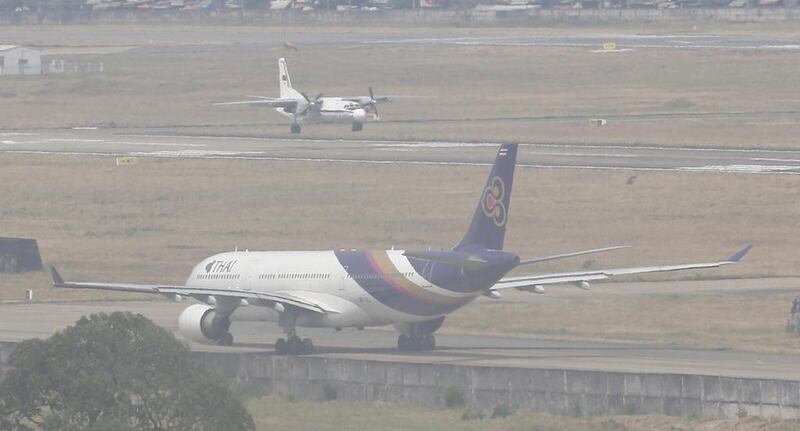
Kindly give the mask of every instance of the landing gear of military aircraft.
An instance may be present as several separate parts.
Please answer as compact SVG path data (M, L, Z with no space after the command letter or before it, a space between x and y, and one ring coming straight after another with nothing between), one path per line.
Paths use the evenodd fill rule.
M352 131L355 132L362 131L363 129L363 123L359 122L354 122L352 125Z
M292 124L291 127L291 133L294 134L299 134L301 131L301 126L298 124Z
M398 338L398 349L401 351L420 351L435 350L435 338L433 334L414 334L410 335L402 334Z
M299 355L309 354L313 353L314 348L312 340L308 338L300 339L297 335L288 337L288 340L283 338L278 339L275 344L275 352L279 355L290 355L294 356Z
M217 340L217 345L224 346L229 346L233 345L234 340L232 334L228 333L226 333L221 337Z

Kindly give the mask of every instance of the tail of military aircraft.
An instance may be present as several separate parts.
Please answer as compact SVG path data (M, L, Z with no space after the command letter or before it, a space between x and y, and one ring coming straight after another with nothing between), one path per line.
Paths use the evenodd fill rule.
M303 99L302 94L293 88L291 82L286 63L285 58L279 58L279 79L280 99Z
M518 146L517 144L505 144L500 147L493 166L482 193L468 230L461 242L455 246L453 250L483 249L502 250L509 210L511 193Z

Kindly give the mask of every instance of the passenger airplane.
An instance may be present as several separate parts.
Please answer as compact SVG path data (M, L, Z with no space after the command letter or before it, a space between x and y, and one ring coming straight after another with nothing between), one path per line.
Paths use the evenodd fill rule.
M748 245L730 258L716 262L506 277L510 271L522 265L612 250L621 247L611 247L523 260L517 255L503 250L517 150L517 144L501 145L465 236L450 251L357 250L268 252L236 251L214 255L196 264L184 286L78 282L67 282L52 268L54 287L100 289L161 294L174 299L189 297L202 303L188 306L179 316L179 331L193 341L230 345L234 341L229 329L232 315L241 307L252 307L260 312L261 320L272 318L282 327L287 337L278 339L274 346L278 354L307 354L313 351L312 340L298 337L296 327L344 328L392 325L399 331L398 346L400 350L429 350L435 347L434 333L442 324L446 315L466 305L482 295L498 299L500 290L510 288L542 293L544 284L572 283L586 289L590 281L606 279L612 276L718 267L739 262L752 246Z
M343 97L324 97L320 94L316 95L313 99L293 88L290 79L285 59L279 58L279 90L280 98L276 98L261 96L252 96L259 100L253 100L217 103L214 105L257 105L275 108L276 111L292 119L291 133L296 134L301 132L301 123L351 123L353 132L361 131L366 120L368 112L373 112L376 119L380 119L376 104L390 101L389 97L385 96L376 98L371 87L369 87L369 96Z

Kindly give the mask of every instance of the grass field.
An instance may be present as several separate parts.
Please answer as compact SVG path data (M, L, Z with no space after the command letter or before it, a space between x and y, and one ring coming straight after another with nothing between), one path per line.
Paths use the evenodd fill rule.
M437 139L539 142L658 144L685 146L754 147L786 148L796 145L800 121L773 113L797 111L796 66L800 53L776 51L718 51L650 49L609 55L591 53L585 48L514 47L376 46L311 47L288 53L260 40L275 36L275 28L157 27L147 33L135 26L111 36L104 26L86 26L74 37L61 42L44 36L31 42L66 52L71 48L120 46L133 48L101 55L54 54L51 58L105 63L105 74L53 74L40 77L4 77L2 94L6 103L0 105L0 128L57 127L114 123L121 126L178 130L182 132L285 136L289 134L283 117L269 110L243 107L214 107L211 102L237 100L248 94L277 96L276 58L287 55L294 85L310 94L343 95L365 94L369 85L379 93L426 97L403 99L381 107L384 121L368 125L363 133L354 136L346 125L306 127L306 137L340 137ZM541 117L564 116L604 117L613 115L711 112L766 112L766 118L713 120L681 119L613 122L601 128L591 126L588 121L543 121ZM299 35L336 33L373 38L402 31L416 37L454 33L460 35L526 34L532 29L303 29L288 29ZM178 43L158 36L162 30L183 35ZM569 30L542 29L535 32L568 34ZM225 43L225 35L237 35L236 42Z
M738 295L705 294L689 295L659 295L656 288L648 298L609 298L602 295L589 293L582 298L559 302L507 304L484 303L466 307L448 317L445 329L452 333L479 333L496 335L591 341L597 340L662 345L689 345L728 349L780 353L800 353L800 339L784 331L793 299L800 290L800 284L796 293L763 292L755 294L746 292ZM502 325L491 317L502 316Z
M754 431L794 431L800 426L797 420L785 420L754 418L745 418L734 420L694 420L652 415L587 417L575 418L523 411L515 412L511 416L491 419L492 410L481 411L485 419L463 420L464 409L432 410L408 406L400 406L384 403L365 403L338 401L322 402L293 402L267 397L250 400L247 407L255 419L257 430L289 429L300 431L319 431L349 429L360 429L380 431L407 430L434 431L438 430L465 431L471 430L492 431Z
M237 248L268 250L360 248L445 248L457 242L465 229L487 172L482 167L388 166L277 162L142 159L134 166L116 167L113 158L6 155L0 158L0 193L6 203L0 211L0 224L5 235L37 238L45 261L58 266L67 278L112 281L182 283L194 263L214 253ZM728 277L798 276L794 237L785 233L798 231L797 176L722 175L706 173L639 173L634 185L627 185L628 172L519 169L516 177L506 248L526 258L614 244L631 244L633 249L536 267L540 272L721 259L750 241L758 244L745 261L735 267L672 275L686 279ZM760 295L632 298L607 299L587 291L584 298L563 303L474 305L449 316L444 331L459 332L708 345L754 350L791 351L800 348L795 340L782 335L791 300L790 293L765 293ZM31 287L39 300L70 300L130 297L106 292L56 290L49 287L49 276L45 272L28 275L1 275L0 299L19 299ZM408 187L409 177L438 187ZM501 327L496 316L505 316Z
M212 102L234 100L248 94L276 95L276 59L287 55L294 84L310 94L364 94L370 84L379 93L419 96L380 106L384 121L368 124L362 134L352 135L347 125L306 127L303 136L573 143L614 143L688 146L796 148L800 122L779 112L797 112L797 52L640 49L611 55L590 53L586 48L501 47L303 47L295 54L276 49L283 30L296 37L408 35L587 34L598 28L435 29L419 28L299 28L142 26L11 28L11 42L44 47L50 58L105 63L105 73L2 78L0 129L11 129L108 124L168 132L269 136L288 136L283 117L269 110L211 106ZM110 158L0 156L0 235L37 237L46 262L57 264L67 278L143 282L182 283L194 263L215 252L241 248L279 250L351 248L444 248L457 242L466 227L487 172L479 167L367 166L305 163L141 159L136 166L116 167ZM771 277L800 275L796 238L800 229L798 176L640 172L631 186L626 172L520 169L516 180L507 248L527 257L626 243L634 249L536 267L542 272L723 258L750 241L758 245L742 264L721 270L682 274L677 277ZM443 331L499 333L495 315L505 316L504 332L525 336L625 340L731 346L742 349L780 351L800 348L781 332L792 295L667 297L604 300L587 293L586 298L564 304L486 304L464 309L449 317ZM130 297L117 294L52 290L45 272L30 275L0 275L0 300L21 298L32 287L40 300L73 300ZM703 112L747 112L764 114L757 119L687 119L611 122L605 127L592 127L588 121L546 121L549 116L603 116ZM601 28L605 33L672 32L671 28ZM722 27L721 32L763 32L759 26ZM766 31L795 37L798 29L777 26Z

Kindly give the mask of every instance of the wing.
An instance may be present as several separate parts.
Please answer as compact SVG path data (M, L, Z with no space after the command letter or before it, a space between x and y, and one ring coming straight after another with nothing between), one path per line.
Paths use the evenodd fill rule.
M321 302L308 298L302 298L287 292L258 292L240 289L190 288L182 286L150 284L113 283L91 282L77 282L65 281L55 268L51 267L54 288L92 289L128 292L159 294L175 299L181 297L191 297L199 301L213 305L214 301L218 298L227 298L247 301L251 305L272 306L279 304L286 306L290 306L317 313L339 313L339 311Z
M373 100L368 96L348 96L340 98L343 100L356 102L362 105L369 104L373 101L377 103L382 103L391 102L396 96L376 96Z
M585 255L610 251L626 248L630 246L614 246L602 248L587 250L562 254L523 260L518 265L524 265L542 262L546 261L555 260Z
M269 107L280 108L296 108L298 103L298 99L283 99L262 97L256 100L224 102L214 103L213 106L236 105L252 105Z
M494 291L507 288L515 288L521 290L532 290L536 292L544 291L538 287L549 284L575 283L582 287L588 287L588 282L607 279L614 276L661 272L668 272L719 267L738 263L749 251L754 245L748 245L737 253L725 260L714 262L642 267L622 268L580 272L560 273L504 278L498 281L490 290Z

